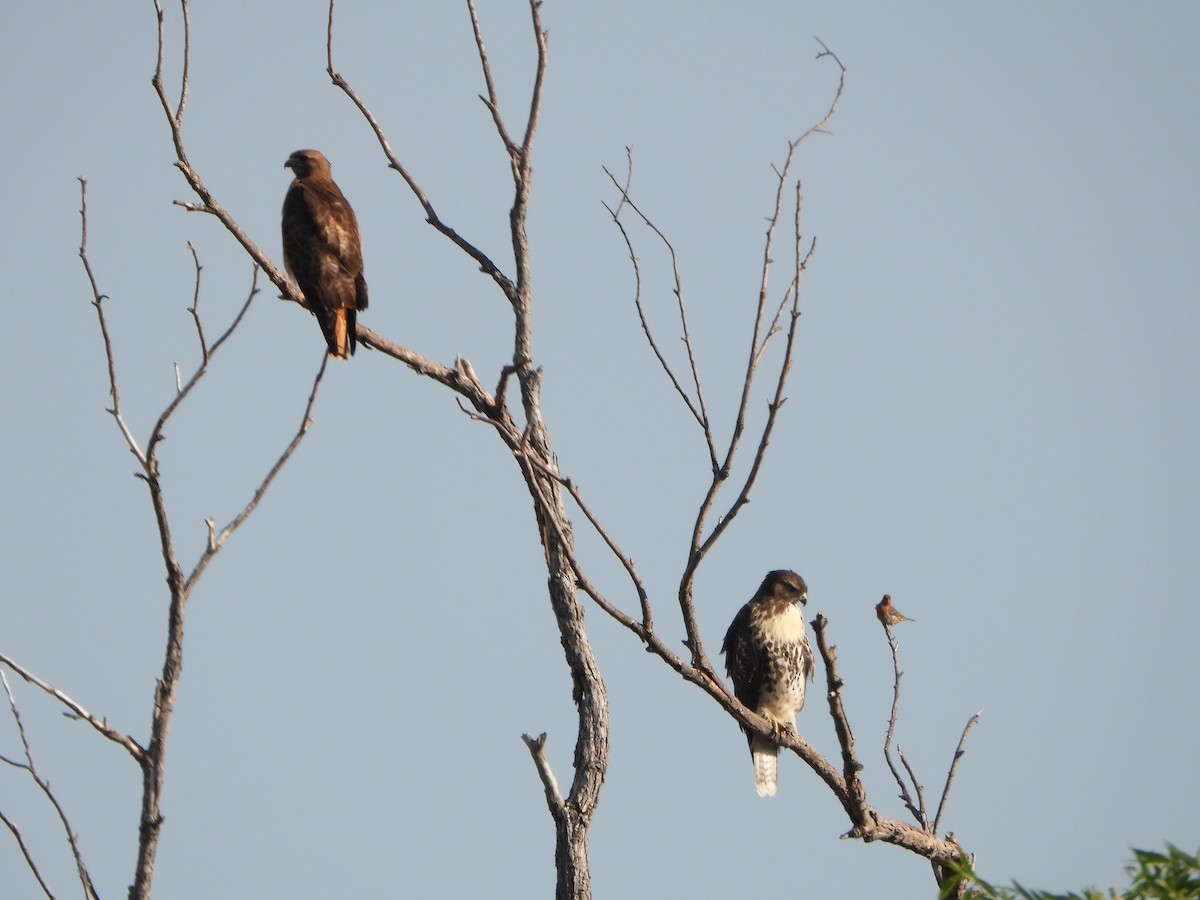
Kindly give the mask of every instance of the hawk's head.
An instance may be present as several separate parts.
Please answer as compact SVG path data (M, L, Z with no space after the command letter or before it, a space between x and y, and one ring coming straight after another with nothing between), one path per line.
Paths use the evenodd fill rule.
M764 596L772 596L802 605L806 604L807 598L807 586L803 578L793 571L789 570L775 570L768 573L760 589L760 594Z
M292 169L297 178L304 178L314 173L323 171L326 176L330 175L330 165L327 159L320 151L309 149L295 151L290 155L284 167Z

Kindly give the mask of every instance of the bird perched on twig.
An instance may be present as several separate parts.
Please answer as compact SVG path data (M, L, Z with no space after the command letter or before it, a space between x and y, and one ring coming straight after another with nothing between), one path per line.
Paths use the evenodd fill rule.
M897 624L903 621L917 621L901 614L899 610L892 605L890 594L885 594L879 603L875 606L876 614L881 623L889 627Z
M736 699L771 723L776 733L795 730L795 720L804 703L806 681L813 677L814 661L800 607L807 602L807 586L799 575L789 570L775 570L768 573L754 597L740 609L728 629L721 651L726 657L726 670L733 682ZM756 790L759 796L771 796L776 794L778 745L760 735L749 733L748 738L754 766Z

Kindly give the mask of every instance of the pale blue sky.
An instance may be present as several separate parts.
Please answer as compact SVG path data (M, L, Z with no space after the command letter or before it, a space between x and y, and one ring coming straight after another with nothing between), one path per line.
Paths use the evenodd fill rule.
M1175 3L546 3L542 13L552 38L530 223L544 408L562 468L580 484L648 581L664 636L683 637L671 601L706 472L704 445L639 337L627 255L600 202L614 199L600 166L620 169L632 144L636 199L676 243L708 398L727 435L773 188L770 166L829 103L837 69L814 58L819 35L850 69L833 134L807 143L799 157L806 233L816 235L791 390L754 500L698 575L696 601L710 653L767 568L795 567L810 583L809 614L829 617L872 802L902 816L880 754L890 695L890 656L870 606L886 591L919 623L900 630L905 678L899 741L935 797L964 721L982 707L945 819L989 877L1060 889L1119 883L1129 847L1197 846L1197 630L1191 592L1200 510L1196 288L1200 5ZM327 373L311 434L255 516L220 555L191 601L183 684L173 730L156 889L166 898L550 896L554 830L520 733L545 731L558 779L569 780L575 721L528 502L515 467L488 429L467 421L446 391L369 352ZM213 334L246 298L251 266L216 223L170 205L188 197L153 90L154 18L150 2L106 4L14 4L0 33L5 135L3 261L11 335L0 365L3 428L0 648L135 736L144 737L162 649L166 595L146 492L108 415L102 350L78 251L78 175L89 178L90 258L108 301L126 415L141 439L174 391L173 363L195 364L190 239L204 264L201 306ZM193 85L185 127L191 160L220 200L275 260L288 153L322 148L361 220L372 303L364 324L444 363L465 355L489 383L509 353L507 304L433 229L324 68L325 4L194 3ZM588 619L612 705L612 762L590 846L596 897L723 896L758 889L811 897L932 897L928 865L893 848L838 841L847 824L831 796L794 756L783 759L777 798L756 798L745 740L728 718L594 609ZM443 217L508 267L509 167L477 95L483 88L464 5L341 2L336 65L366 99ZM189 565L202 549L204 517L233 515L294 431L322 347L316 323L266 290L169 433L162 464L180 557ZM65 803L103 896L122 896L133 872L140 776L123 754L21 683L17 693L40 766ZM510 128L524 115L534 52L527 6L516 0L478 2ZM0 809L20 823L60 896L73 895L72 867L48 808L16 771L0 771ZM645 231L635 228L654 320L669 329L672 298L663 259ZM580 524L582 559L612 598L634 608L619 571ZM0 838L0 895L36 896L12 840ZM819 689L800 718L800 731L830 756L836 746ZM0 754L20 754L11 719L0 715ZM178 65L178 9L168 6L172 73Z

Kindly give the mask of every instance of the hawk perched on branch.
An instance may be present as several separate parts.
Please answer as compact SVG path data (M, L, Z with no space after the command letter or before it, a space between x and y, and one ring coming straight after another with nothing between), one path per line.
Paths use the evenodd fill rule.
M367 287L364 279L360 235L354 211L332 178L330 163L320 151L308 149L293 152L284 165L296 174L285 197L282 214L282 239L285 268L304 295L306 305L316 316L326 340L330 356L344 359L354 354L356 343L356 314L368 306Z
M726 670L734 685L734 694L743 704L771 722L776 731L795 730L795 718L803 706L805 695L805 682L813 677L814 661L800 608L807 600L807 586L800 576L789 570L775 570L768 573L754 597L740 609L727 631L721 651L726 657ZM774 796L777 790L777 769L778 745L756 734L748 734L755 775L755 786L759 796Z

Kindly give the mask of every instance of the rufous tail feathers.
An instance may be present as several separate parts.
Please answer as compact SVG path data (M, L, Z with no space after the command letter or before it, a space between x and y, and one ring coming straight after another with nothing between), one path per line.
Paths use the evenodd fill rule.
M355 309L338 308L333 313L332 331L329 350L329 356L336 358L347 359L354 354L356 348L355 331Z

